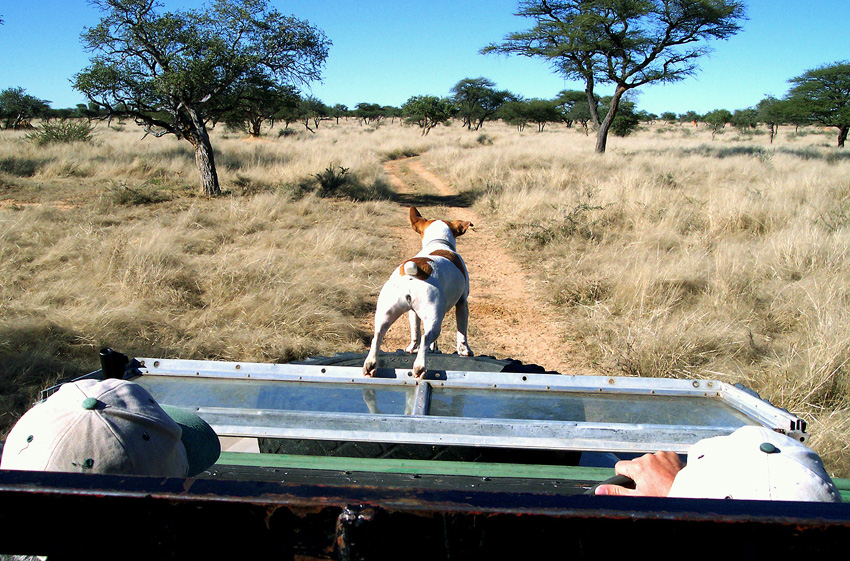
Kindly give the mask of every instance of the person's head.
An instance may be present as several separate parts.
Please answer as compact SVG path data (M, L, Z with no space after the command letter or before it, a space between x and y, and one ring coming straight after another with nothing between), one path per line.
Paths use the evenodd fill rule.
M26 412L11 430L4 445L0 468L14 470L75 472L173 477L192 477L210 467L220 456L220 443L213 430L200 418L177 408L161 407L146 390L139 385L126 380L109 379L105 380L84 380L63 384L55 393Z
M669 493L668 497L682 497L703 498L840 502L840 495L817 454L796 440L763 427L745 426L728 435L706 439L695 444L688 452L687 466L677 474Z

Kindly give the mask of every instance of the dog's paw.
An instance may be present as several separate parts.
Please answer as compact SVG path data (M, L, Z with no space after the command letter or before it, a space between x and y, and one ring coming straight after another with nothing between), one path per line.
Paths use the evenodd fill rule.
M375 375L377 371L377 361L367 359L363 366L363 375L366 377L371 377Z
M459 356L468 357L474 356L474 355L470 347L465 343L457 345L457 351Z
M414 376L418 379L423 379L426 371L424 365L418 365L414 364L413 369Z
M408 353L414 353L418 352L419 347L419 343L418 341L416 342L412 342L406 347L405 351Z
M430 352L438 352L438 348L437 343L435 340L428 348Z

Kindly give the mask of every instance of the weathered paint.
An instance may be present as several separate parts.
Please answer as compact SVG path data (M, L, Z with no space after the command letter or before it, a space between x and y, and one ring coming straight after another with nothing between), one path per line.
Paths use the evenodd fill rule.
M346 472L335 473L333 482L325 483L320 470L306 483L288 469L267 472L265 481L246 471L196 479L171 479L34 472L0 471L0 524L4 528L3 549L11 553L75 557L92 556L92 541L79 538L97 530L96 551L121 551L121 558L219 558L229 556L293 559L297 557L367 559L499 559L519 550L530 559L594 559L632 556L646 544L662 544L670 550L699 551L700 557L749 560L754 558L837 559L845 556L850 533L850 504L636 498L554 494L527 489L514 491L488 490L444 478L444 487L417 487L418 480L409 475L385 476L381 483L346 483Z

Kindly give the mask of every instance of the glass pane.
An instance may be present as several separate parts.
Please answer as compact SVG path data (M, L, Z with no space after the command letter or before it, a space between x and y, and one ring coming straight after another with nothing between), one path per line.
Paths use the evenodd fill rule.
M495 419L526 419L530 420L667 425L724 426L755 423L719 399L685 396L625 395L561 392L505 391L468 390L436 388L433 391L429 414L436 416L466 417Z
M168 405L190 407L213 407L289 411L299 411L403 415L412 408L414 387L375 387L367 389L353 385L318 383L284 382L253 380L222 380L144 376L135 381L145 387L158 402Z

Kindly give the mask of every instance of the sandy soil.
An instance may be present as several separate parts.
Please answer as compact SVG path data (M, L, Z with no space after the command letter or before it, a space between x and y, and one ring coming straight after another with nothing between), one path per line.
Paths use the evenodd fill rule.
M398 255L395 263L413 255L420 249L419 236L408 226L406 206L413 203L427 219L458 219L471 221L475 227L458 240L458 250L464 258L470 273L470 318L469 341L473 352L503 358L511 358L540 365L549 370L567 374L591 374L576 356L577 352L563 336L564 326L543 304L535 299L529 286L530 276L526 265L515 260L490 226L471 209L455 187L425 168L419 157L389 161L384 167L393 186L399 195L401 221L394 229L404 242L405 255ZM406 318L402 318L390 329L382 350L389 351L405 347L409 341L409 328ZM445 352L454 352L454 315L451 311L445 318L439 346ZM372 317L364 321L372 331ZM388 275L392 266L388 264Z

